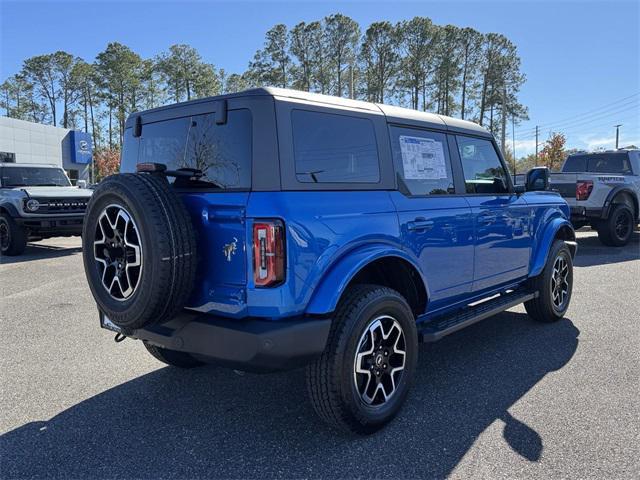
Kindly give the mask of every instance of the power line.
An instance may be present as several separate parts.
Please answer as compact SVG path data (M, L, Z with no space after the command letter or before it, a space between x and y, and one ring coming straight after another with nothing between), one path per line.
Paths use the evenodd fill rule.
M584 131L580 132L572 131L571 127L562 131L558 132L564 134L568 137L577 135L581 133L589 133L584 130L584 127L575 127ZM588 130L592 131L596 129L612 126L610 121L606 121L593 126L588 127ZM626 115L618 118L617 120L620 122L624 122L633 121L634 119L638 119L637 115L634 114L630 115ZM527 140L533 141L535 137L533 135L525 138L515 139L516 142L520 141Z
M628 118L634 119L632 118L636 117L637 119L637 114L634 112L630 112L623 115L618 115L614 117L605 119L599 119L595 125L590 125L586 127L583 125L575 125L569 126L559 130L560 133L567 131L570 131L578 129L583 129L587 128L590 129L597 128L601 126L606 126L613 122L618 122ZM593 123L591 122L585 122L588 123Z
M599 118L603 118L620 112L628 110L632 108L640 108L640 98L631 102L625 103L612 108L605 111L600 112L596 114L587 115L569 122L559 122L548 124L543 127L548 128L560 128L565 125L571 125L584 120L594 120Z
M578 127L583 128L584 126L594 122L601 122L605 121L608 123L619 120L620 114L631 111L637 110L639 106L629 106L615 112L611 112L606 115L572 123L565 126L550 127L543 129L545 130L562 132L567 130L571 130ZM516 139L523 139L532 138L538 126L530 132L532 133L516 135Z
M548 127L552 125L560 124L568 122L580 117L590 116L595 113L597 114L601 114L605 111L621 107L622 105L615 105L630 99L640 96L640 92L636 92L636 93L609 103L600 107L578 114L559 120L556 121L537 125L540 127ZM535 129L533 128L527 128L529 129L524 129L520 132L516 131L516 135L518 133L532 131ZM639 99L634 99L631 103L637 100Z
M545 129L551 129L560 128L578 123L584 123L588 121L593 121L614 115L632 109L640 109L640 98L630 102L615 106L604 111L582 117L578 117L574 120L569 122L556 122L543 125L538 125ZM536 128L532 128L527 130L516 131L516 135L530 134L534 132Z

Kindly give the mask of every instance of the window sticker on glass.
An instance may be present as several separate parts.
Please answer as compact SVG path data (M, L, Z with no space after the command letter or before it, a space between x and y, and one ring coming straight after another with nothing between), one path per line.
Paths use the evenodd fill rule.
M407 136L400 136L399 138L405 179L440 179L447 178L447 172L443 144L432 139L419 137Z

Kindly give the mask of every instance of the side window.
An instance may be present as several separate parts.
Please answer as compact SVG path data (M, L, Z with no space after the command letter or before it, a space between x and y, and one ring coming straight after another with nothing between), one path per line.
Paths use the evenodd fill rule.
M223 188L251 188L252 122L250 110L244 109L229 111L226 124L220 125L215 124L215 114L206 114L151 123L143 126L137 162L153 162L166 164L168 169L189 168L197 168L203 172L202 180L211 182ZM127 143L125 139L125 160Z
M456 137L459 153L461 158L465 181L466 192L472 194L497 194L508 193L507 175L494 147L492 142L488 140L457 135Z
M411 195L443 195L455 193L454 184L446 138L445 134L410 128L391 126L390 133L394 164L400 178Z
M292 110L292 128L296 177L299 182L308 183L377 183L381 180L376 140L373 122L368 119L344 115L298 110Z

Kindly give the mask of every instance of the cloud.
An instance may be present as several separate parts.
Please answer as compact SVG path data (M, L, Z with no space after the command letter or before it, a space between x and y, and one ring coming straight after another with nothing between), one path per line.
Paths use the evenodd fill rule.
M578 146L588 151L605 149L606 150L615 148L615 137L611 135L605 136L587 135L579 138ZM640 138L627 137L622 135L620 137L619 146L622 147L633 145L639 146Z
M611 138L611 135L606 137L600 137L582 138L581 141L586 145L586 150L593 150L601 148L609 149L613 149L615 145L615 140Z
M535 153L535 148L536 142L534 138L529 140L515 140L515 148L517 158L523 157L532 153ZM539 148L542 148L541 142L539 140ZM507 146L512 147L512 145L509 141Z

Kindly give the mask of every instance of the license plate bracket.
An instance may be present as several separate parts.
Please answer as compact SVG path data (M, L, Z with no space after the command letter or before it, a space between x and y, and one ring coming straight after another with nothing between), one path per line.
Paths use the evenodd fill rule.
M115 324L101 311L99 311L99 319L101 328L107 329L117 333L122 333L122 329Z

